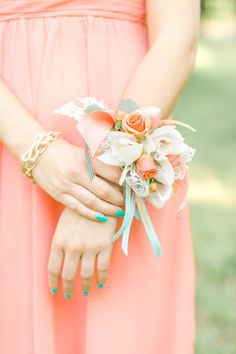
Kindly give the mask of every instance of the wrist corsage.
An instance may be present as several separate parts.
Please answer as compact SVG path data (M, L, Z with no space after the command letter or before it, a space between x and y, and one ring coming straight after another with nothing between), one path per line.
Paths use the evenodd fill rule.
M186 199L188 184L187 164L192 160L195 150L186 144L183 137L176 127L178 124L194 131L196 131L187 124L171 119L160 119L160 109L155 106L140 107L132 100L128 99L120 100L117 110L112 110L101 101L97 101L94 97L75 98L76 103L72 101L58 108L53 112L75 119L77 123L76 127L85 142L85 155L90 178L94 177L90 156L96 156L100 161L113 166L120 166L122 170L119 184L124 186L125 196L125 215L121 227L113 237L114 242L122 234L122 248L125 254L128 255L128 243L130 230L134 216L142 222L156 255L161 255L161 247L146 208L145 202L149 202L157 208L162 208L174 193L175 190L181 182L182 195L177 212L183 209Z

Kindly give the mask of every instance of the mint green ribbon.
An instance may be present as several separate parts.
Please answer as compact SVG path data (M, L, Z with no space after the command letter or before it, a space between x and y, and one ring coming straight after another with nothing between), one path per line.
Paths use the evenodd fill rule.
M159 256L161 255L161 247L157 236L154 229L148 213L144 202L142 198L140 199L145 217L144 219L136 207L136 197L135 193L131 190L130 186L126 182L125 189L125 215L122 224L120 228L113 237L113 241L117 240L123 233L122 242L122 249L126 256L128 253L128 244L131 226L133 221L134 215L137 219L141 219L149 239L156 255Z
M151 243L153 248L156 255L159 256L162 254L161 246L157 236L150 218L148 213L143 199L141 198L140 198L142 205L143 210L145 214L145 218L143 218L141 217L142 222L146 231L148 237Z
M128 255L128 242L129 238L130 230L134 216L135 210L135 195L133 192L131 195L131 190L130 186L126 183L125 188L125 216L124 216L122 224L120 228L113 237L113 241L117 240L119 236L120 237L123 233L122 244L122 248L125 254Z

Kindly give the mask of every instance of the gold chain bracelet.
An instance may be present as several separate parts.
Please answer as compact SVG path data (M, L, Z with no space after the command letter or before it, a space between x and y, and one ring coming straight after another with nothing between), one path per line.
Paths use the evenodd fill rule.
M26 152L21 155L21 161L23 162L22 171L25 176L31 179L32 183L36 183L36 182L32 174L33 169L36 167L38 160L39 156L46 150L48 143L56 140L61 134L60 132L54 132L50 131L46 133L37 133L30 147Z

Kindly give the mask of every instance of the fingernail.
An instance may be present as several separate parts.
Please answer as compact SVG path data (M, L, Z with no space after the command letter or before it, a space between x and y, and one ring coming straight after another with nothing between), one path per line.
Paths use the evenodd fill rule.
M115 216L121 217L125 215L125 212L121 209L120 209L116 211Z
M56 288L51 288L50 291L51 289L51 293L56 294L58 293L58 289Z
M105 215L101 214L97 214L96 217L97 220L102 222L106 222L108 219Z
M71 294L70 293L66 293L65 295L64 293L64 297L67 299L70 299L71 298Z
M89 295L89 291L88 290L84 290L83 293L84 297L85 296Z
M102 283L98 283L98 288L103 288L104 284Z

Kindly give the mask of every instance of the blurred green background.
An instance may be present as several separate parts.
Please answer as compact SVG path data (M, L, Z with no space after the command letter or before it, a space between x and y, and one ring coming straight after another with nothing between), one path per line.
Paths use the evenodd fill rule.
M184 132L188 143L196 148L197 152L190 168L191 180L189 195L195 252L196 266L196 304L197 326L196 354L236 354L236 186L235 182L236 174L236 0L207 0L202 2L201 33L195 69L180 99L175 112L175 118L189 123L197 129L197 133Z

